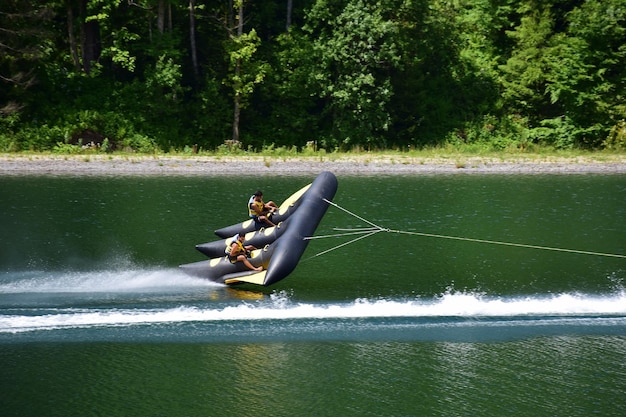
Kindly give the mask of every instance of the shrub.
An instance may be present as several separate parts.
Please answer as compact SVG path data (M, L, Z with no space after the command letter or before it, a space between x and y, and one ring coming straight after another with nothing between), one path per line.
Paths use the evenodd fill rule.
M141 153L157 153L161 150L152 139L146 136L136 133L129 137L125 138L122 142L123 148L128 151L135 151Z
M57 154L68 155L74 155L81 154L83 150L81 146L79 145L70 144L61 142L57 142L57 144L53 147L52 152Z
M610 129L609 134L603 143L603 147L612 150L616 150L621 151L626 150L626 120L621 120Z

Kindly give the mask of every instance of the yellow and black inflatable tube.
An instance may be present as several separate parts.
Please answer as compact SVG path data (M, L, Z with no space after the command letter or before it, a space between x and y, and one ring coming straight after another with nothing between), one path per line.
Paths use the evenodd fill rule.
M251 271L240 262L231 265L226 256L217 257L210 260L181 265L181 269L190 274L230 285L248 283L265 286L271 285L287 277L296 267L309 242L306 238L312 236L328 208L328 204L325 200L331 201L337 191L338 183L335 175L330 172L323 172L305 189L303 194L297 198L298 203L281 225L280 235L262 249L253 251L250 261L256 267L263 266L264 271L260 272ZM225 247L224 241L220 241L222 253Z

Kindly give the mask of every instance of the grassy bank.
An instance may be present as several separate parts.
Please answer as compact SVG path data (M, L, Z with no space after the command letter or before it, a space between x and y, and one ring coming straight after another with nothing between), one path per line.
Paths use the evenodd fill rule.
M268 147L258 152L253 152L240 149L224 147L214 151L196 151L189 149L178 151L147 153L114 151L106 152L91 148L70 147L48 152L34 152L30 151L0 154L2 159L70 159L88 161L92 160L121 159L185 159L204 158L220 160L256 160L261 159L270 163L277 160L284 161L309 161L358 162L362 163L373 162L381 162L406 164L427 163L431 164L439 162L448 164L452 162L461 167L465 165L480 162L521 163L548 163L552 162L591 163L626 163L626 151L605 150L599 151L569 150L557 150L550 148L536 148L532 151L513 150L505 151L493 151L470 147L461 148L449 146L404 150L366 151L359 148L348 152L328 152L324 150Z

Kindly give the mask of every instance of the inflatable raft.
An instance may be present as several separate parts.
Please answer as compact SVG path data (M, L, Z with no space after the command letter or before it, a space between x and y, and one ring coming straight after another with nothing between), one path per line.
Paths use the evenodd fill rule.
M313 235L328 207L326 200L331 201L336 193L338 185L335 175L330 172L323 172L317 176L313 182L299 190L283 202L277 211L271 218L276 227L262 228L256 230L257 225L252 219L214 231L222 240L196 245L196 249L211 259L182 265L179 267L188 274L208 279L212 281L229 285L248 283L265 286L271 285L287 277L296 267L309 242L305 238ZM241 262L231 263L226 255L226 250L237 234L245 234L244 245L252 245L258 249L252 251L249 260L254 267L262 266L264 271L258 272L250 270Z

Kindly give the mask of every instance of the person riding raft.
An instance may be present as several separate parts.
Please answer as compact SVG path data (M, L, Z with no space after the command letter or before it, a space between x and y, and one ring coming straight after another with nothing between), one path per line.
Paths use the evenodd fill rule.
M258 190L250 198L248 204L249 214L250 218L254 220L257 225L261 224L265 224L269 226L276 226L270 219L271 214L273 214L279 207L272 201L267 202L269 203L264 203L262 199L263 195L262 191Z
M225 252L227 255L229 260L233 265L237 262L241 262L248 268L255 271L259 272L263 270L263 266L255 267L253 266L248 259L251 250L257 249L251 245L245 245L244 247L245 236L240 234L236 234L230 241L230 243L226 247Z

